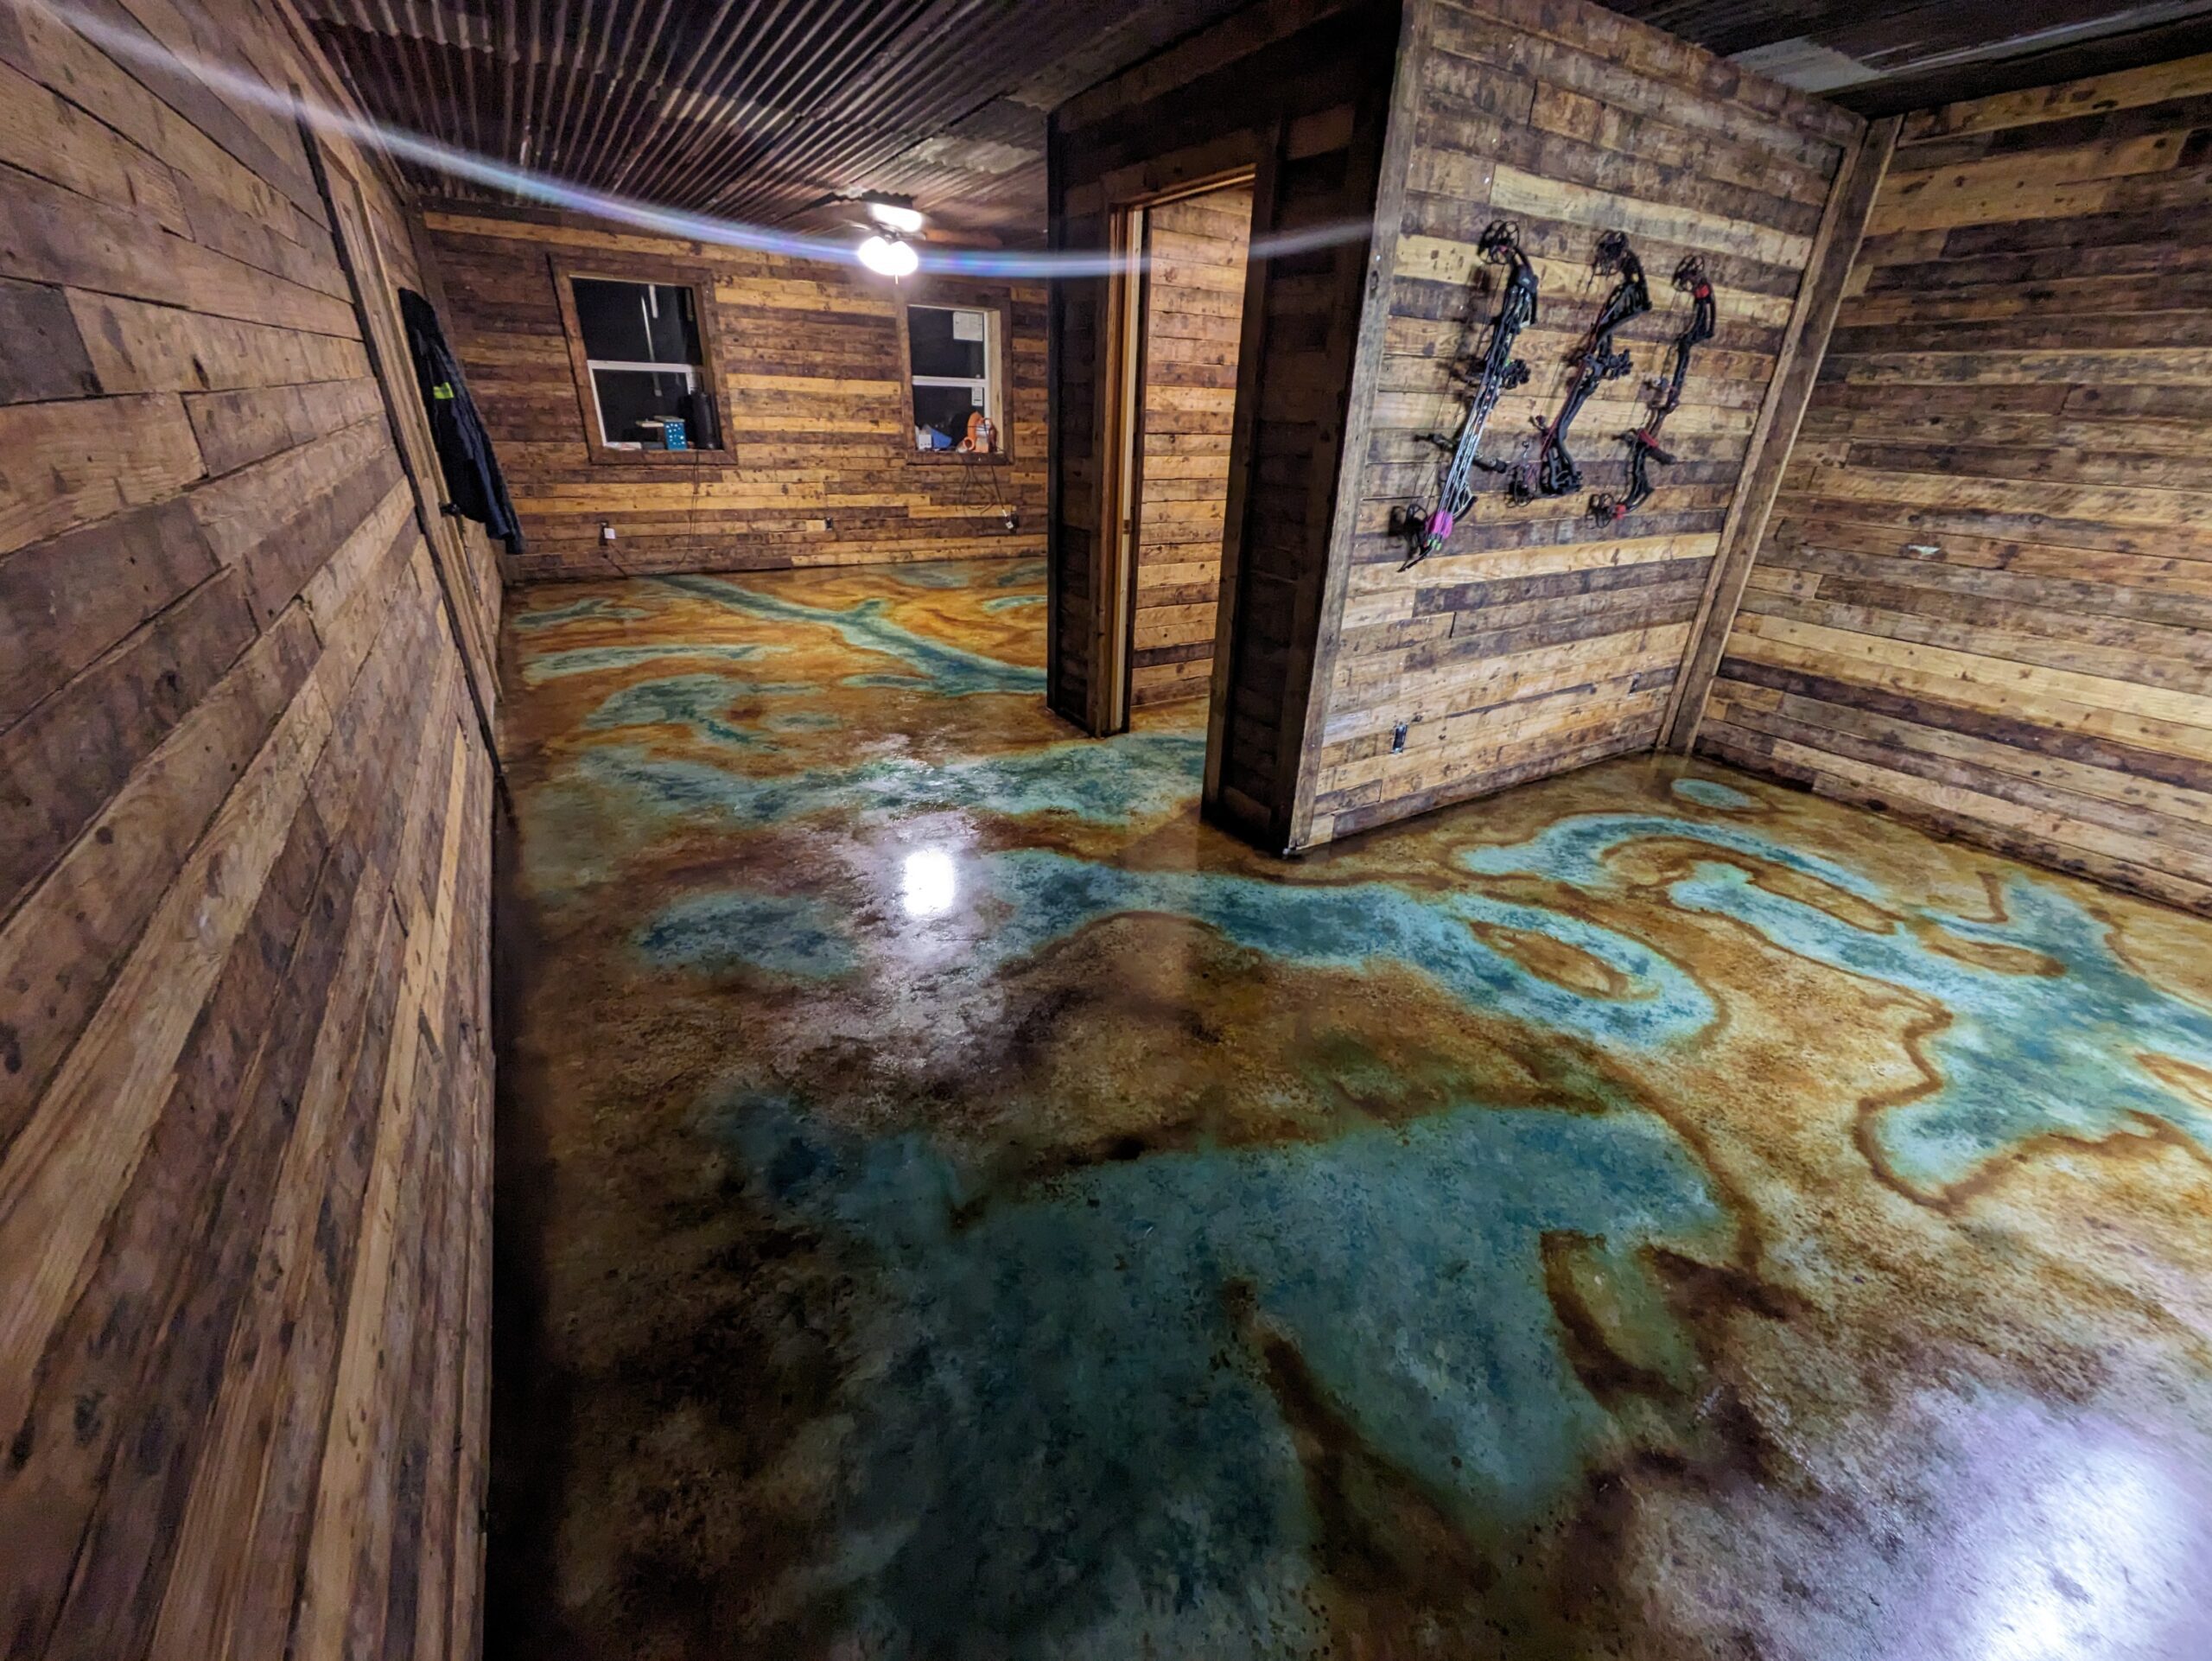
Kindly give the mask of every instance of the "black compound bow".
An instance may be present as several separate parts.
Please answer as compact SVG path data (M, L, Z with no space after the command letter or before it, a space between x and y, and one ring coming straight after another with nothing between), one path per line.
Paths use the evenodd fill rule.
M1535 417L1535 453L1512 467L1508 491L1517 502L1568 493L1580 487L1581 474L1567 446L1568 431L1578 415L1600 384L1627 375L1632 367L1629 352L1613 348L1612 334L1625 321L1650 309L1651 301L1643 265L1622 232L1610 232L1600 238L1592 262L1594 273L1620 276L1572 362L1571 380L1559 415L1548 424Z
M1680 404L1694 348L1713 340L1717 331L1717 308L1712 287L1697 255L1684 256L1673 274L1673 287L1692 296L1691 318L1671 344L1667 368L1651 380L1647 418L1642 427L1621 437L1630 449L1630 488L1621 495L1593 494L1589 506L1592 517L1607 524L1620 521L1643 504L1656 489L1649 470L1652 464L1672 465L1675 458L1661 445L1661 433L1666 419Z
M1437 505L1433 510L1416 504L1403 510L1398 524L1412 544L1402 569L1409 569L1444 546L1454 526L1472 504L1474 470L1504 471L1506 464L1484 460L1478 453L1487 424L1503 393L1529 380L1529 366L1513 353L1517 337L1536 318L1539 278L1518 245L1516 226L1503 220L1491 222L1478 242L1479 256L1484 263L1509 267L1500 302L1481 354L1467 353L1455 360L1452 374L1468 386L1466 406L1456 438L1433 432L1427 440L1449 455L1439 482Z

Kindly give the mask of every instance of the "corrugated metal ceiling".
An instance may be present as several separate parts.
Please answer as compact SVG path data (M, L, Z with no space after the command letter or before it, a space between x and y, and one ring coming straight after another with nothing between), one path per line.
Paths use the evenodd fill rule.
M1065 98L1238 9L1241 0L1140 0L1116 7L1093 0L302 0L306 16L373 115L449 143L583 184L677 207L787 226L820 225L851 216L824 200L874 191L912 195L939 230L966 240L1020 245L1042 240L1044 115ZM1615 0L1615 9L1872 113L2212 49L2212 0ZM480 196L480 189L418 170L412 181L429 196Z
M976 241L1041 241L1045 112L1066 97L1238 9L1241 0L1148 0L1113 10L1091 0L303 0L302 12L373 116L479 153L664 206L786 226L825 218L823 199L872 190L913 195L938 226ZM482 197L482 189L414 169L411 181L429 196Z

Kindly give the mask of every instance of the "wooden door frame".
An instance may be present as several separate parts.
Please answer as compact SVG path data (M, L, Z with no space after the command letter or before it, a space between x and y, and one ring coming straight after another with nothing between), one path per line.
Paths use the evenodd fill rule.
M1167 204L1239 187L1254 188L1256 223L1258 165L1249 163L1109 204L1109 245L1113 256L1107 307L1098 534L1100 561L1095 662L1103 671L1094 678L1094 732L1106 736L1128 730L1132 716L1135 616L1141 519L1144 371L1147 348L1150 212ZM1234 423L1230 468L1236 472L1239 445L1249 442L1249 424L1238 418ZM1241 367L1236 409L1242 414L1244 390ZM1251 298L1248 258L1247 306Z

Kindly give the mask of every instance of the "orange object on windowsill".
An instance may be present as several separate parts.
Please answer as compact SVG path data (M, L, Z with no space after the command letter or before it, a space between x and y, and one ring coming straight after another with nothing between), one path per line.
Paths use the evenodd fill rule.
M969 414L965 436L957 448L963 453L989 453L995 449L995 430L987 417L981 410Z

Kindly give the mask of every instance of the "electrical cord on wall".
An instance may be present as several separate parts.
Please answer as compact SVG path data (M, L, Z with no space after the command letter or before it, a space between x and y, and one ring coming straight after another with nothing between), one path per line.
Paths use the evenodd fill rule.
M1013 534L1018 528L1018 513L1007 501L997 471L1001 463L999 452L976 453L963 458L965 465L971 469L981 468L985 476L991 504L1002 519L1007 534ZM964 493L972 500L974 492Z
M635 580L639 575L623 565L612 551L614 541L611 522L602 519L598 545L600 557L614 570L624 579Z
M701 555L697 526L702 487L701 470L704 464L704 451L696 448L692 451L693 460L690 467L692 487L687 519L687 541L694 563ZM716 437L720 439L718 418Z
M696 562L702 554L696 524L702 487L701 470L706 464L705 453L698 446L690 446L687 469L691 474L691 491L688 507L684 548L688 556ZM611 521L602 519L600 523L601 533L599 544L600 557L620 576L628 580L640 580L642 575L624 565L613 552L614 540Z

